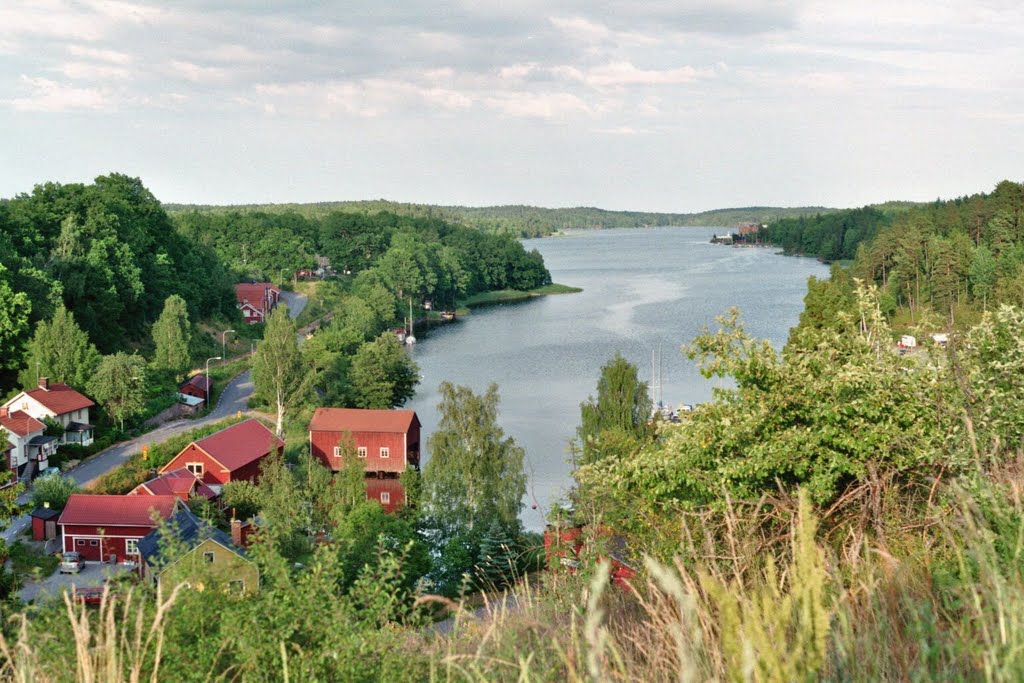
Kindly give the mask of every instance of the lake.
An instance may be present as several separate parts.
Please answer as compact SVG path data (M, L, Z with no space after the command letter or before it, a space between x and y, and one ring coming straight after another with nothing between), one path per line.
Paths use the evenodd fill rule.
M522 519L528 529L541 530L549 504L562 497L572 484L567 448L579 422L579 405L595 392L601 368L617 351L637 366L642 380L652 383L652 353L661 355L661 395L668 406L709 400L713 386L679 350L732 306L739 306L748 331L781 347L802 310L808 276L827 277L828 268L812 259L780 256L775 248L735 247L709 244L714 228L653 228L581 231L564 236L524 241L524 246L541 252L555 282L581 287L582 293L539 297L524 302L479 308L457 322L431 329L410 352L421 368L422 380L414 400L405 407L416 409L424 429L424 462L430 458L425 439L437 428L438 385L445 380L483 392L491 381L500 385L499 421L504 430L525 448L529 483Z

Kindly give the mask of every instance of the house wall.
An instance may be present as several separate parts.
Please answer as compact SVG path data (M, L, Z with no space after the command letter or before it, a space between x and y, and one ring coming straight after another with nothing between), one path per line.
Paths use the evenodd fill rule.
M206 391L200 388L193 385L186 385L185 387L180 389L180 393L198 398L205 400L207 396Z
M379 472L400 473L407 469L404 434L372 432L351 432L356 447L367 447L367 456L363 461L366 472ZM334 447L338 445L344 432L312 431L310 438L312 455L334 471L341 469L341 458L334 457ZM380 447L390 448L390 457L385 459L380 457Z
M239 580L243 582L242 590L246 593L252 593L259 589L259 573L255 564L211 539L206 539L176 562L170 563L158 575L158 580L168 587L172 587L187 581L194 589L201 590L218 588L227 590L229 582ZM208 562L204 554L208 552L213 554L213 562ZM147 573L152 573L152 568L147 568ZM209 583L217 584L216 586L206 585Z
M221 465L194 444L190 444L159 471L163 473L185 467L188 463L197 462L202 462L204 466L202 481L207 484L220 485L230 482L230 473Z
M84 559L94 561L103 561L112 554L117 554L117 561L137 560L137 555L129 556L126 552L126 541L130 539L139 540L151 531L153 527L133 527L106 525L102 527L90 525L76 525L60 524L64 551L78 551ZM101 527L105 531L102 535L98 532Z
M89 408L83 408L58 415L26 393L23 392L3 405L14 410L22 410L34 418L41 421L45 418L53 419L66 428L69 423L73 421L89 425ZM88 445L92 443L91 437L82 445ZM58 443L67 443L63 435Z

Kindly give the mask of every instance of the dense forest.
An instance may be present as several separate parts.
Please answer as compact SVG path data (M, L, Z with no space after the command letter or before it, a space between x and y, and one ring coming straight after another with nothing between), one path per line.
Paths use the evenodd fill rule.
M937 326L975 323L980 312L999 304L1024 305L1024 185L1004 180L989 194L978 194L914 207L894 213L868 207L819 217L778 221L768 227L769 240L784 247L787 253L814 255L827 261L853 258L848 275L878 285L880 306L890 316L903 314L909 322L920 322L923 315L938 315ZM834 277L835 285L844 287L846 300L853 298L851 277Z
M288 213L311 218L321 217L336 212L362 214L383 212L415 218L437 219L489 232L510 234L521 237L538 237L569 229L624 228L659 226L734 226L742 222L767 222L782 218L829 213L836 210L822 207L752 207L723 209L694 213L661 213L626 211L612 211L589 207L561 208L556 209L517 205L484 207L439 206L375 200L370 201L328 202L303 204L215 206L167 205L172 214L195 212L208 213Z

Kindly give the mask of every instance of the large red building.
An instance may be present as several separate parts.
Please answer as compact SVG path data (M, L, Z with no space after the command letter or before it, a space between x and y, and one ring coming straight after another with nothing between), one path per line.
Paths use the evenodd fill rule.
M243 319L250 324L265 322L266 318L279 301L281 291L268 282L236 283L235 288L237 304L242 313Z
M99 561L138 561L137 542L149 533L172 515L180 501L174 495L156 496L72 494L57 522L62 534L64 551L78 551L84 560Z
M310 423L310 442L311 454L333 471L338 471L342 466L342 443L348 439L363 463L367 473L398 474L409 468L418 469L420 448L420 421L413 410L383 410L363 409L317 408Z
M180 452L158 472L162 475L184 467L204 483L210 486L220 486L229 482L243 480L255 482L259 478L261 461L275 448L281 453L285 442L277 437L257 419L252 418L231 426L190 444Z

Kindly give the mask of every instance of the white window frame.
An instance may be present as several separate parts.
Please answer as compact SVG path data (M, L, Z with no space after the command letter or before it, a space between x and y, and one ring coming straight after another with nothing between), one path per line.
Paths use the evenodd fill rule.
M204 551L203 554L204 563L211 563L211 564L215 562L215 553L211 551Z
M380 459L390 459L390 447L380 447L379 454Z
M380 502L383 504L390 504L391 501L390 496L390 492L386 491L382 491L380 495Z
M132 539L130 538L125 540L125 551L126 555L139 555L138 544L138 539Z
M203 477L205 473L205 464L202 462L186 462L186 469L197 477Z
M341 455L341 447L339 446L334 446L333 451L333 457L337 458L342 456Z
M368 453L367 447L363 446L357 448L357 454L359 458L366 458Z

